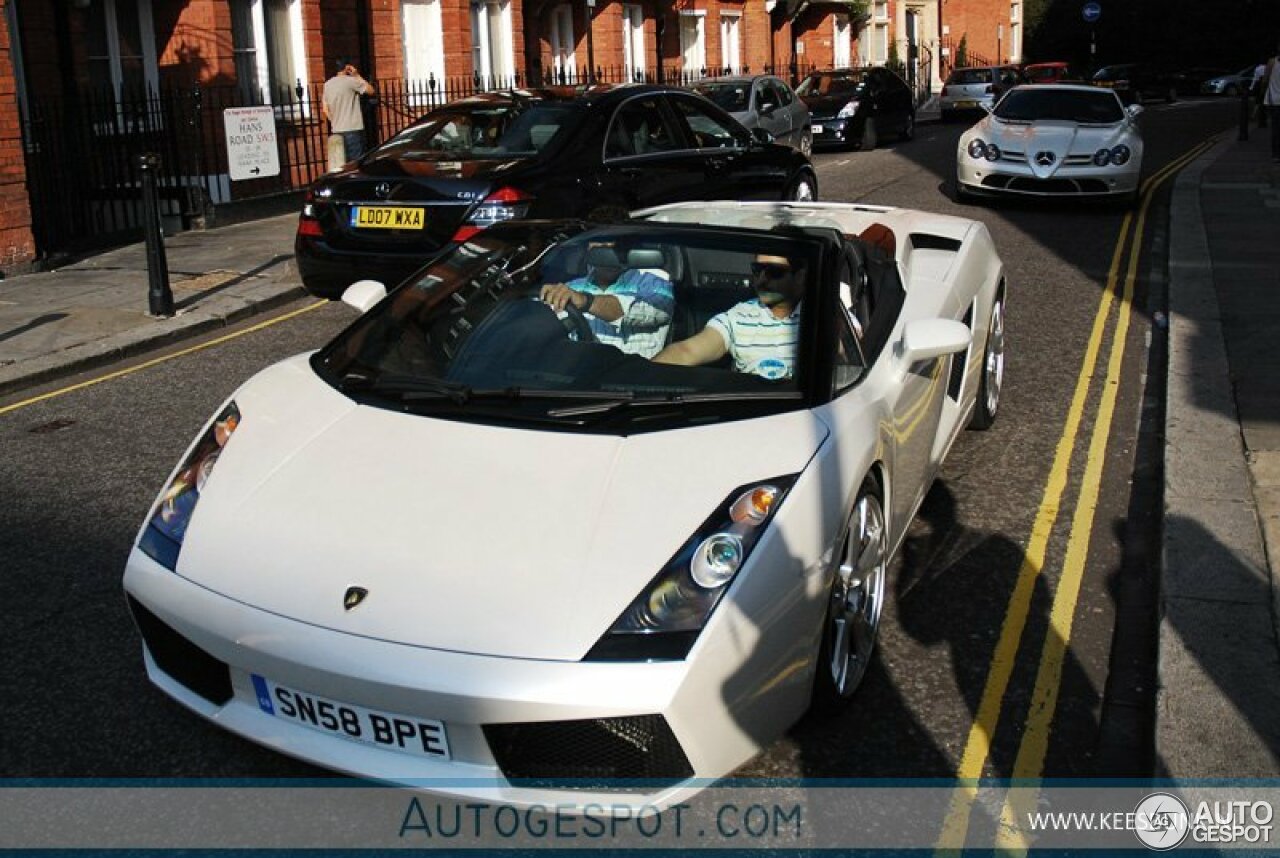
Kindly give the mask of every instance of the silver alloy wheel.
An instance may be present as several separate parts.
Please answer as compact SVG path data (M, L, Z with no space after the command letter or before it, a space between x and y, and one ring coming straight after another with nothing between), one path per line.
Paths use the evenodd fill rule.
M888 546L883 509L878 498L869 492L859 498L833 586L831 598L829 639L831 643L828 668L833 689L840 698L847 698L853 694L864 676L874 648L885 595Z
M812 185L807 177L802 177L797 179L791 193L790 200L798 202L812 202L814 198Z
M809 132L802 135L800 150L803 155L807 158L811 157L812 153L812 133Z
M1004 334L1003 301L998 297L992 309L984 367L985 379L985 403L987 414L993 418L998 409L1004 371Z

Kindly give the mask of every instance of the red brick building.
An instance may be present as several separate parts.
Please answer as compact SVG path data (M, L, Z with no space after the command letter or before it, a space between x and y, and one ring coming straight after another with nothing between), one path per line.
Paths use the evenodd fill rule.
M374 135L392 133L434 102L481 88L555 79L582 80L598 69L603 80L686 80L727 71L792 70L927 60L935 92L943 40L967 33L969 50L1014 56L1017 0L0 0L0 254L0 271L12 271L94 235L119 239L138 229L136 152L159 151L166 170L160 184L169 223L187 225L236 204L297 191L324 168L322 124L318 116L319 87L338 57L349 57L378 87L382 103L370 115ZM272 104L280 146L281 174L273 179L229 180L220 116L224 107Z
M1025 0L943 0L942 19L944 40L953 52L964 38L969 64L986 64L1021 63L1023 48Z

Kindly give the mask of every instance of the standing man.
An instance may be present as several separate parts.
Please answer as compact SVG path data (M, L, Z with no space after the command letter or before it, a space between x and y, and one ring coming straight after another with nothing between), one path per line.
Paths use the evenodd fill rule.
M356 68L345 58L339 58L336 62L337 71L334 76L326 81L323 88L322 111L325 118L330 123L329 168L331 172L341 168L342 164L359 158L364 153L364 123L359 96L373 93L373 87L362 78ZM335 163L337 146L334 137L341 137L341 161Z
M1269 122L1271 126L1271 151L1273 163L1280 164L1280 44L1267 62L1263 78L1259 83L1263 88L1263 101L1264 109L1269 113Z

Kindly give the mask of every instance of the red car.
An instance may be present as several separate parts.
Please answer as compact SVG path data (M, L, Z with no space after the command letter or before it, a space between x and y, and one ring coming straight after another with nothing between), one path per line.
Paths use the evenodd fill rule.
M1072 70L1067 62L1046 62L1026 65L1022 71L1027 82L1031 84L1047 84L1080 79Z

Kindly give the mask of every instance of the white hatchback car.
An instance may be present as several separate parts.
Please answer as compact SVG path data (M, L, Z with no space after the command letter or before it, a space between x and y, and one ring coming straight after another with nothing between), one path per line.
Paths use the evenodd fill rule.
M988 116L961 135L956 156L957 196L1002 195L1118 198L1124 201L1136 200L1142 171L1143 139L1136 119L1143 107L1125 107L1113 91L1089 86L1063 85L1022 86L1009 91Z
M351 286L343 298L365 312L329 345L267 368L235 391L193 443L142 526L123 579L150 677L165 693L216 724L281 752L373 779L508 803L671 803L737 768L799 718L813 700L839 703L854 694L871 658L887 587L886 568L951 445L966 426L987 427L997 414L1004 370L1005 272L984 224L905 210L834 204L697 203L650 210L629 223L594 227L579 222L509 221L461 242L389 294L370 280ZM602 323L624 304L667 327L667 341L684 341L735 312L763 318L786 293L791 314L773 315L781 372L661 363L600 341ZM545 289L583 283L611 258L634 272L558 319Z

